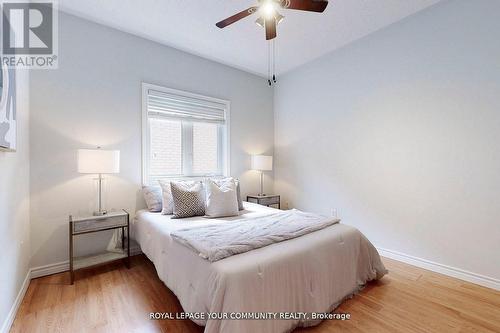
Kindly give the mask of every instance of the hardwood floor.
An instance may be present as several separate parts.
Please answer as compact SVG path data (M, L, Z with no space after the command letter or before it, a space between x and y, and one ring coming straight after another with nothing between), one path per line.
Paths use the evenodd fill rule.
M62 273L32 280L10 332L202 332L203 328L187 320L149 320L149 312L182 312L182 308L174 294L158 279L153 265L143 255L132 258L132 266L129 271L120 262L76 273L74 286L69 284L69 273ZM358 295L342 304L335 312L351 313L351 319L347 321L325 321L316 327L296 330L295 333L358 332L500 332L500 292L485 288L384 258L384 262L391 273L380 281L370 284Z

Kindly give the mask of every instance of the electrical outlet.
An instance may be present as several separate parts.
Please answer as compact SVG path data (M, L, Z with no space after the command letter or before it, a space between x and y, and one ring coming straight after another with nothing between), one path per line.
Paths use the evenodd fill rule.
M331 211L331 216L335 218L338 218L339 214L338 216L338 210L336 208L332 208Z

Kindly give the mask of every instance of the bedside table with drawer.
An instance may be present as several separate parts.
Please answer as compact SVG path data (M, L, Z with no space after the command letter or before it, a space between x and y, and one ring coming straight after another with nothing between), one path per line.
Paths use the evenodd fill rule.
M129 214L124 210L114 212L110 212L104 216L69 217L69 255L70 267L71 285L74 281L74 271L85 268L121 259L126 259L126 264L129 269L130 263L130 227ZM122 229L122 246L121 250L113 251L109 251L91 256L79 257L74 257L74 237L80 235L104 231L115 229ZM128 235L125 238L125 228Z
M247 201L252 203L256 203L261 205L268 206L277 205L278 207L276 208L280 209L281 208L280 203L280 195L265 195L261 196L257 195L248 195L247 197Z

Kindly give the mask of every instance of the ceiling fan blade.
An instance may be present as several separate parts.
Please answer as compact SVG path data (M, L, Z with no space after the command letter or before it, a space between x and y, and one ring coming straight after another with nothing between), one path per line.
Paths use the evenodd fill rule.
M281 4L283 8L290 9L306 11L319 12L323 12L326 8L328 4L328 1L324 0L281 0Z
M216 27L223 28L240 20L252 14L257 11L258 7L254 6L240 12L217 23L216 22Z
M266 18L265 23L266 36L266 40L270 40L275 38L277 36L276 31L276 21L275 17L270 17L272 18Z

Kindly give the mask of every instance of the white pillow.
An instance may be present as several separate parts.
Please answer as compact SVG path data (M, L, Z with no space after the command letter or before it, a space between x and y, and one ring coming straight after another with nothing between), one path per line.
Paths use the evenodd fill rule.
M169 181L159 181L162 191L162 209L161 214L166 215L172 215L174 206L173 198L171 190L171 186Z
M240 186L240 181L237 179L230 177L227 177L223 178L209 178L212 180L216 183L219 187L226 182L234 181L236 185L236 192L238 203L239 211L244 210L243 202L242 202Z
M236 185L234 180L225 182L218 184L210 179L205 182L206 194L206 204L205 213L207 217L222 217L237 216L239 212L236 191Z

